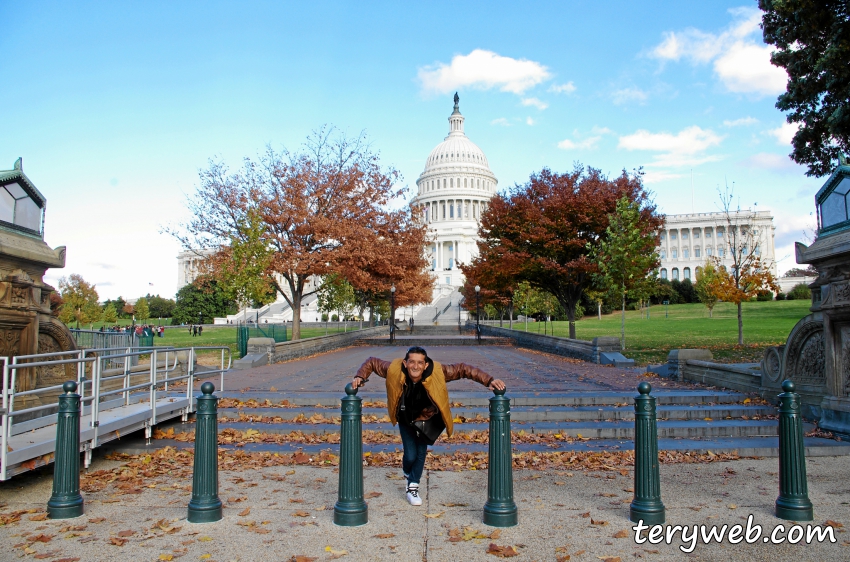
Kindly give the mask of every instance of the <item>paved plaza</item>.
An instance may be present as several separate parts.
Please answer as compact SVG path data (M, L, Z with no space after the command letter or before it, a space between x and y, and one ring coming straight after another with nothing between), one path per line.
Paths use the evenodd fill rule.
M698 543L690 554L680 551L681 534L669 544L637 544L628 517L634 477L631 465L595 470L514 470L514 493L519 512L519 526L499 530L482 524L482 509L487 497L487 470L426 470L422 482L424 506L412 507L406 502L400 466L364 468L364 489L369 508L369 523L361 527L338 527L332 522L339 475L335 466L309 466L312 459L283 465L270 462L222 464L219 476L225 518L213 524L190 524L185 520L191 492L191 465L174 461L173 467L141 456L124 469L126 461L108 460L99 449L88 474L118 469L119 478L101 487L84 483L85 515L74 520L46 521L44 511L51 492L52 467L20 475L0 485L0 560L104 561L119 560L301 561L338 559L356 561L487 561L516 553L516 560L624 561L715 560L813 561L850 559L850 541L842 526L850 523L850 490L844 457L808 458L809 495L815 507L815 524L832 524L836 543L765 544L762 537L754 544ZM749 514L765 537L777 524L791 525L772 516L779 485L777 458L746 458L732 461L661 464L662 495L669 525L746 525ZM444 363L466 362L506 381L509 391L527 396L560 393L601 394L615 392L631 395L639 381L648 380L659 390L707 390L701 387L650 377L636 370L618 369L507 346L436 346L428 350L431 358ZM389 360L404 354L406 347L373 346L351 348L227 375L228 395L251 396L340 395L359 365L370 355ZM467 380L450 383L450 393L491 395L483 387ZM375 377L364 390L364 398L384 396L383 381ZM225 460L250 455L250 448L223 451ZM154 439L149 455L161 447Z

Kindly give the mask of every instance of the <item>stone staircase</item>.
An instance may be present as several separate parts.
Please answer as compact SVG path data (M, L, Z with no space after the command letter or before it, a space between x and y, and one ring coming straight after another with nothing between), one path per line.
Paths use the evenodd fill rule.
M605 392L510 392L514 451L612 451L633 449L634 429L633 393L609 391ZM657 399L659 449L703 453L736 453L741 456L778 456L776 408L737 392L713 390L660 390L652 393ZM219 430L233 430L243 433L251 430L266 434L338 434L339 400L343 393L313 392L223 392L220 397L254 403L257 407L219 408ZM488 431L488 394L479 392L452 392L451 397L455 419L455 437ZM384 392L365 391L360 394L367 406L363 408L363 430L397 436L398 430L386 421L386 408L379 405L386 400ZM290 443L246 443L237 447L247 451L291 452L299 449L308 453L338 448L338 444L294 442ZM806 437L807 456L850 455L850 443L818 437ZM160 438L147 444L142 440L121 442L114 449L135 454L166 446L191 447L193 443ZM474 452L487 450L487 443L441 439L432 449L436 453L461 451ZM364 443L364 451L391 452L401 448L400 443ZM547 435L546 441L530 444L516 435ZM171 423L175 433L191 431L194 425ZM277 405L286 399L288 407L263 406L266 399ZM806 424L805 431L814 430L814 425ZM226 449L238 445L221 445Z

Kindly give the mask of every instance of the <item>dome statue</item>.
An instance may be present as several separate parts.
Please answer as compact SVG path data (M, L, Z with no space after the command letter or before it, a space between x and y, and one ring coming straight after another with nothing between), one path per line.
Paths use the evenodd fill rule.
M446 138L432 150L426 161L424 170L417 180L417 193L412 205L418 210L420 219L428 223L433 243L427 249L439 286L461 287L464 279L457 263L469 263L477 254L478 228L481 214L496 191L498 183L482 150L465 135L464 128L464 118L459 109L459 98L455 93L453 113L449 117L450 130Z

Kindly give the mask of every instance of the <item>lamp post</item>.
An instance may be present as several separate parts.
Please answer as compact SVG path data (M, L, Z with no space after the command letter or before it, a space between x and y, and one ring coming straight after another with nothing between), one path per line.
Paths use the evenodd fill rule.
M391 294L391 303L390 326L390 342L395 342L394 325L394 316L395 312L394 301L394 297L396 290L396 286L392 285L390 290Z
M478 343L482 342L481 341L480 318L480 286L476 285L474 289L476 296L476 335Z

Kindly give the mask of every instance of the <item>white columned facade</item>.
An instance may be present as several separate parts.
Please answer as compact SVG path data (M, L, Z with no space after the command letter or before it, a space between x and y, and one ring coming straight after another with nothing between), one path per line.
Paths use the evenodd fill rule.
M455 94L454 112L449 116L450 130L448 136L432 150L426 162L425 168L417 181L417 194L413 201L414 208L418 211L420 219L428 223L433 242L426 250L437 280L436 296L447 286L458 288L464 284L464 277L457 263L469 263L477 254L478 229L482 210L496 191L498 183L482 150L467 137L464 131L464 118L459 111L458 98Z

